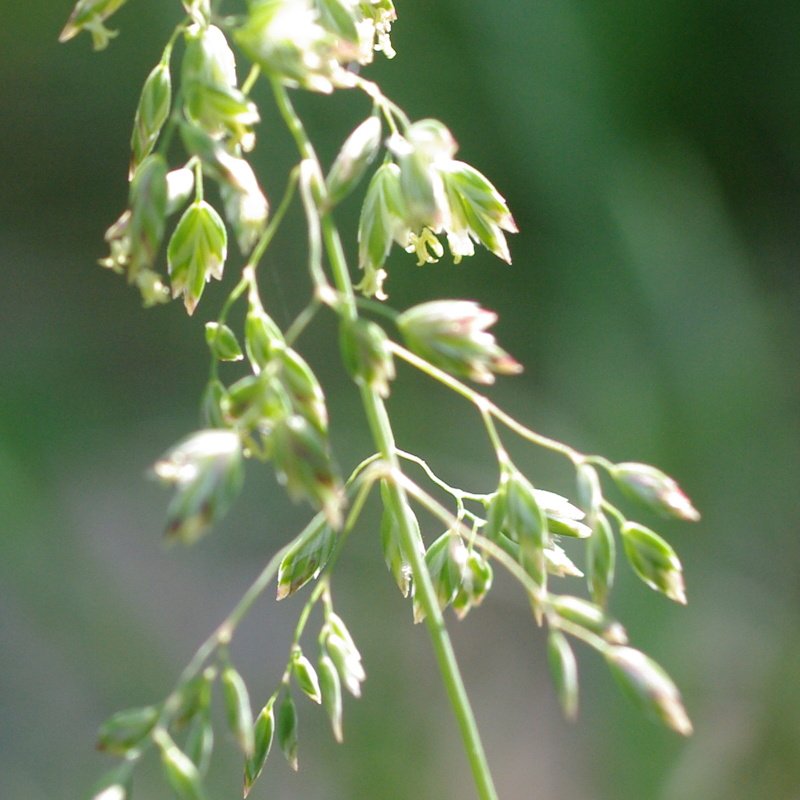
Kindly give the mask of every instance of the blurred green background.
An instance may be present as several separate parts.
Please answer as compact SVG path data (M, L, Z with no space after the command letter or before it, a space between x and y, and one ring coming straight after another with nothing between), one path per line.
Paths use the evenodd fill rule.
M613 459L652 461L676 476L704 514L699 526L659 524L684 559L690 603L677 608L638 583L622 563L612 609L627 623L633 642L660 660L681 686L697 732L686 742L640 718L619 693L594 653L581 652L582 710L577 725L561 721L543 657L543 641L518 590L502 578L484 607L451 628L502 798L545 800L797 800L800 796L800 582L798 578L798 384L800 213L800 6L795 2L542 0L398 2L397 59L369 70L413 117L439 116L455 131L464 158L489 175L508 199L523 233L513 238L511 269L483 253L457 267L444 262L420 270L402 252L392 255L388 288L396 308L436 297L473 297L499 312L498 338L527 368L524 377L502 381L491 395L536 429ZM144 473L161 451L199 425L197 407L207 368L202 326L222 303L223 287L212 286L190 321L177 304L145 312L122 280L94 265L105 252L101 234L125 204L129 128L140 87L179 14L178 2L133 0L114 19L122 33L106 52L92 55L86 35L64 47L55 42L72 4L67 0L0 4L0 537L0 797L32 800L83 797L107 761L91 749L96 725L113 710L161 699L194 649L233 604L262 564L309 516L306 508L288 503L268 470L252 466L243 500L211 537L192 550L164 550L159 538L167 497ZM362 648L369 676L362 701L346 704L344 746L334 746L320 710L301 707L301 772L295 777L275 755L254 798L456 798L473 796L468 771L426 639L384 572L372 506L333 581L336 603ZM422 453L451 482L489 491L497 477L476 414L426 381L402 369L391 402L401 446ZM268 597L245 623L232 651L259 702L279 679L300 599L277 606ZM369 451L355 394L338 372L330 320L323 320L300 341L328 390L339 462L348 468ZM300 216L294 212L264 266L266 303L282 325L294 317L307 290ZM360 98L297 98L327 160L368 107ZM267 111L255 153L268 194L278 197L292 149L277 119ZM566 466L509 438L513 454L539 485L570 492ZM231 742L219 741L212 782L213 797L234 797L239 778ZM138 782L137 798L168 797L155 768L147 767ZM352 233L358 203L350 202L339 216Z

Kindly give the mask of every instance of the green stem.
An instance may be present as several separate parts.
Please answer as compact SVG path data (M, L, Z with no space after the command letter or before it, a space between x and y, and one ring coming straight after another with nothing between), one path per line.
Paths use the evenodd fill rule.
M494 449L497 460L501 470L509 466L510 460L508 455L502 443L493 419L489 402L485 400L477 405L480 412L489 438Z
M253 65L250 70L245 80L241 86L241 90L244 95L249 95L252 88L261 73L261 68L257 65Z
M318 171L318 162L305 158L300 165L300 191L307 219L309 246L309 270L315 289L315 296L324 295L329 285L322 266L322 242L320 230L321 222L317 196L323 183Z
M315 296L310 303L301 311L286 331L284 336L287 346L291 346L301 334L312 320L321 307L321 301Z
M470 500L481 503L485 503L490 496L489 494L483 494L468 492L452 486L436 475L424 459L411 453L397 449L397 454L403 459L416 464L421 467L432 483L438 486L458 500Z
M396 324L396 322L399 312L381 302L362 297L356 297L356 303L358 307L370 311L387 319Z
M312 610L319 600L323 593L327 589L328 581L328 575L326 574L320 578L304 606L297 623L291 645L290 650L293 651L298 647ZM290 654L290 660L286 670L285 675L290 672L291 660Z
M488 414L524 439L543 448L556 452L566 457L576 465L587 460L596 460L585 455L563 443L540 434L520 423L484 396L429 362L421 358L395 342L390 341L390 347L394 354L471 402L478 408L482 415ZM493 443L497 448L497 442L493 439Z
M411 124L409 118L399 106L384 95L377 84L371 81L360 78L356 82L356 86L366 93L382 110L389 126L393 133L398 132L394 117L399 120L404 129L408 128Z
M202 203L204 200L204 190L202 164L199 159L196 160L194 165L195 179L195 195L197 203Z
M317 514L300 534L287 545L275 554L226 619L218 628L215 637L221 643L229 642L241 621L272 580L276 573L281 562L290 549L300 546L308 539L316 535L319 529L320 514Z
M416 596L426 614L425 618L444 683L456 716L479 796L483 800L498 800L471 707L424 559L422 544L411 523L411 513L405 488L395 480L388 484L389 501L399 523L398 528L402 548L410 560L416 587ZM340 311L347 320L354 320L359 316L349 272L338 231L330 215L326 213L321 216L323 236L335 286L342 296ZM377 449L392 472L402 474L391 425L383 400L374 390L364 385L361 389L361 398ZM314 150L292 105L286 90L279 82L273 80L273 89L278 107L304 158L312 159L319 164Z
M627 521L624 515L616 506L605 500L603 500L601 505L602 509L612 515L615 519L619 527L622 528Z
M246 267L242 277L226 299L220 311L217 321L219 325L225 324L228 314L235 303L248 287L251 286L252 278L251 279L252 271L250 268Z
M552 622L548 621L550 627L558 629L578 639L594 649L602 655L606 653L609 649L609 643L600 636L578 625L562 619Z
M416 587L415 595L425 612L425 619L445 686L458 723L479 796L483 800L498 800L471 706L430 577L425 564L423 550L410 520L410 510L405 487L396 481L390 481L388 485L389 502L397 520L402 549L409 559ZM382 399L367 387L362 387L361 394L374 439L383 457L394 471L401 473L391 425Z
M295 166L290 173L288 182L281 201L270 222L252 252L247 264L255 268L259 263L282 221L293 198L297 184L299 175L299 168Z

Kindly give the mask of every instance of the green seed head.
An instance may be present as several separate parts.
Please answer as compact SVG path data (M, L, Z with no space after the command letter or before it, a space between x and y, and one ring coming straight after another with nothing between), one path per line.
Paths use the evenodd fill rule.
M357 127L346 140L335 160L326 179L327 197L328 206L332 207L337 204L353 190L377 155L381 144L382 128L380 117L371 116Z
M407 346L418 355L452 374L467 376L476 382L488 384L495 382L495 374L518 374L522 368L517 362L497 345L494 336L486 330L496 322L497 317L495 313L482 308L475 302L462 300L439 300L421 304L410 309L399 316L397 322Z
M692 725L683 705L679 691L671 679L658 664L643 653L630 647L612 647L604 654L612 672L626 694L644 711L679 734L686 736L692 734Z
M183 294L186 309L189 314L193 313L208 281L212 278L221 280L227 253L227 233L224 223L214 208L208 202L197 200L185 211L171 237L168 248L168 264L173 297Z
M623 491L656 512L688 521L699 521L700 515L691 502L672 478L654 467L644 464L628 462L614 465L611 475Z
M626 555L633 569L646 584L655 590L661 592L677 603L687 604L681 563L672 547L656 533L644 526L631 522L626 522L621 529L622 540Z
M167 119L171 105L171 77L168 63L162 61L151 71L144 84L135 116L131 142L132 154L129 175L132 178L143 159L150 154Z
M206 532L212 523L222 517L241 488L243 481L242 449L238 434L232 431L212 429L198 432L184 440L161 458L153 467L154 474L164 482L175 487L175 493L168 509L167 535L169 539L191 544Z

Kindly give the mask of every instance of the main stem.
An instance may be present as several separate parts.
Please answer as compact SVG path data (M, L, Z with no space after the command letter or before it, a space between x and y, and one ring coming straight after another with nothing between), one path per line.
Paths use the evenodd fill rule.
M457 720L480 800L497 800L497 795L471 706L437 599L424 559L424 547L411 521L412 513L405 489L396 482L388 482L389 500L396 519L403 552L409 559L413 574L416 597L425 612L425 619L443 680ZM354 291L338 231L331 216L327 213L322 216L322 231L335 285L342 298L342 313L347 320L356 320L358 313ZM383 399L372 389L364 385L361 389L361 397L376 448L394 473L400 474L401 468L391 424ZM317 157L285 88L277 81L273 81L273 88L279 109L296 142L302 157L312 160L319 166Z

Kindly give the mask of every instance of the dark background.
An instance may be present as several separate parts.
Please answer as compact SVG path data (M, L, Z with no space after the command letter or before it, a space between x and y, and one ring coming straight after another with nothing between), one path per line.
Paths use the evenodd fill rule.
M369 70L412 117L443 118L458 137L462 157L489 175L508 199L523 233L513 238L511 269L483 253L455 268L444 261L420 270L402 252L392 255L388 288L396 308L434 297L473 297L499 312L498 337L527 368L524 377L504 380L491 395L534 428L611 459L654 462L678 477L704 514L700 525L661 525L685 561L690 605L680 609L646 589L622 565L612 610L627 623L633 641L664 664L682 688L697 731L687 742L645 721L622 699L596 655L581 651L582 710L575 726L561 721L543 657L543 641L519 592L502 578L484 607L451 628L502 798L548 800L796 800L800 795L800 652L798 588L798 261L800 246L800 4L738 0L419 2L398 0L397 59ZM263 563L308 517L307 508L288 504L268 470L251 465L244 498L212 537L187 552L159 544L166 496L144 473L160 452L198 425L197 405L208 367L201 325L217 313L225 287L212 286L191 321L178 304L143 312L136 293L94 263L104 254L103 232L125 203L129 129L140 86L179 16L179 2L132 0L113 20L122 33L103 54L91 54L87 35L63 47L55 41L71 7L67 0L0 4L0 797L31 800L81 797L107 763L91 749L96 725L114 710L163 698L194 649L233 604ZM334 599L362 648L369 676L361 702L346 702L344 746L333 745L321 710L301 706L301 774L293 776L275 753L253 798L456 798L473 796L468 771L423 628L416 628L382 566L373 507L337 569ZM401 446L422 453L449 481L488 491L497 478L479 421L471 408L403 369L390 404ZM300 600L265 599L244 625L232 651L259 702L279 680ZM337 368L330 321L322 320L299 343L326 383L339 461L347 468L370 451L355 394ZM282 325L294 316L307 289L300 215L294 212L264 265L266 303ZM326 160L369 108L359 97L297 98ZM274 113L265 110L255 157L273 201L279 196L292 149ZM514 442L511 451L539 485L569 492L571 475L557 460ZM213 797L233 797L239 780L233 745L220 736L211 785ZM141 774L135 796L155 800L168 794L151 764ZM355 200L339 215L353 252Z

